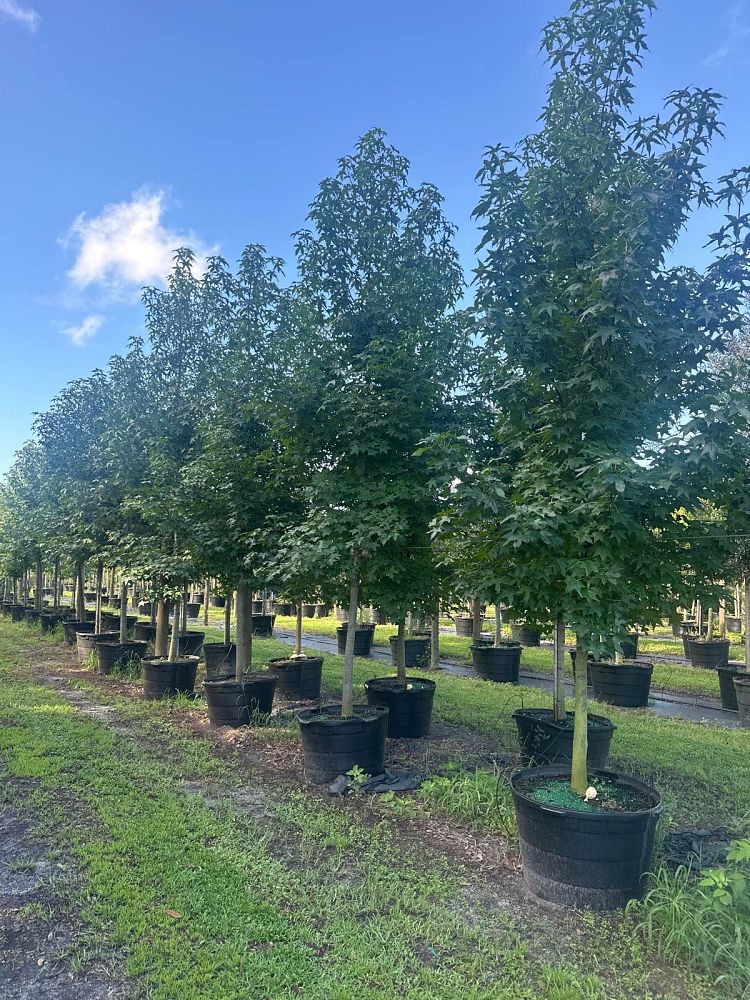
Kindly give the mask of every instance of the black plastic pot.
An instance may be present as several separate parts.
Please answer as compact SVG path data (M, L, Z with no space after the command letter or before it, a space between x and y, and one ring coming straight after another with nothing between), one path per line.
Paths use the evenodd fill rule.
M425 668L429 667L430 645L430 638L420 637L406 637L404 641L405 655L405 665L407 669L414 668ZM397 666L397 652L398 636L390 636L390 644L392 665Z
M540 631L521 624L512 624L511 631L513 640L520 642L522 646L531 647L536 647L540 645Z
M253 615L258 614L264 614L264 602L261 600L253 600L251 603L251 612Z
M456 616L454 620L455 631L457 636L472 638L473 634L473 619L470 617L466 617Z
M96 611L94 610L84 609L84 616L86 621L95 622L96 618Z
M133 628L134 639L145 640L154 643L157 629L156 625L144 622L136 622Z
M304 603L302 605L302 613L303 617L309 618L313 618L315 616L316 608L316 604Z
M63 620L63 615L58 613L42 613L39 620L42 632L52 632Z
M120 625L120 614L106 612L102 614L101 619L102 628L109 630L117 630L119 633ZM126 615L126 629L129 631L134 627L138 620L137 615Z
M738 635L742 630L742 623L741 618L732 616L727 616L726 621L726 631Z
M229 726L235 728L245 725L250 725L258 715L271 715L276 679L275 675L267 673L253 673L248 675L240 682L233 680L206 680L203 685L210 723L219 726Z
M729 659L729 639L708 639L691 639L689 643L689 658L693 667L716 669L727 664Z
M148 700L155 700L181 693L193 693L198 665L198 656L185 656L172 663L164 658L152 657L142 659L144 690L144 697Z
M63 623L63 629L65 641L68 645L72 646L76 645L76 633L80 632L85 633L92 633L94 629L94 622L82 622L75 620L70 620Z
M252 614L252 625L253 635L259 637L272 637L276 614Z
M12 621L17 623L25 620L25 616L26 608L22 605L12 605L10 610Z
M84 591L84 600L87 602L94 602L96 599L96 592L92 591Z
M572 760L573 736L573 716L569 715L565 723L554 720L552 709L534 709L517 709L512 713L517 725L522 756L525 765L569 765ZM610 745L616 727L608 718L588 713L588 740L587 759L589 767L597 768L606 767Z
M717 667L722 708L731 711L738 711L738 706L736 690L734 684L734 678L737 676L750 675L747 671L744 663L737 661L729 661L726 666Z
M288 617L293 614L293 605L288 602L275 602L274 607L275 613L280 616Z
M141 615L146 616L150 616L152 612L152 602L148 601L149 602L143 602L138 605L138 610Z
M216 595L211 595L210 600L211 605L217 608L224 608L226 603L226 599L224 596Z
M590 781L595 787L598 779L605 778L632 789L641 794L650 805L646 808L631 812L609 810L583 811L541 803L531 798L524 784L533 779L569 778L569 772L557 766L524 769L509 779L515 807L525 883L535 896L558 904L601 911L622 907L631 899L640 897L643 890L643 879L650 865L657 822L663 810L660 794L640 781L607 770L595 770L590 773Z
M369 679L364 685L369 706L385 706L388 710L387 736L391 738L422 738L428 736L430 731L435 687L435 681L419 678L407 677L407 687L400 686L394 677Z
M355 630L354 656L366 657L370 655L374 633L374 626L358 625ZM337 647L339 655L344 655L348 629L348 625L344 625L336 629L337 639Z
M321 618L327 618L329 614L329 609L328 605L322 604L315 604L315 611L316 617Z
M743 728L750 728L750 675L734 676L734 683L738 707L740 726Z
M178 640L179 655L182 657L199 656L200 654L205 636L204 632L191 631L179 635Z
M622 655L624 660L635 660L638 655L639 632L630 633L620 641Z
M36 610L26 608L24 615L24 619L27 624L31 625L35 625L39 620L41 612Z
M234 677L236 668L236 643L225 644L210 643L202 645L205 662L207 679L216 679Z
M362 705L354 706L354 715L349 718L341 719L341 706L336 705L299 711L297 717L300 727L306 778L309 783L318 784L329 782L356 766L369 775L382 774L388 723L388 709L382 706L373 707Z
M145 654L148 643L143 640L129 640L124 643L116 642L96 642L95 646L98 659L98 671L103 674L108 674L117 669L125 668L132 657L141 660Z
M278 700L285 701L316 700L320 697L322 675L323 657L309 657L305 658L275 658L268 661L268 670L277 677L276 696Z
M113 631L98 633L91 632L86 633L78 631L76 634L77 653L80 661L84 662L90 655L96 651L96 641L105 641L114 642L119 641L119 633Z
M471 649L473 666L480 677L491 681L518 684L522 649L521 642L505 641L496 647L482 642L472 644Z
M112 597L109 602L111 606L119 610L122 602L120 596L116 597Z
M608 661L592 661L589 666L594 694L598 700L622 707L645 707L648 703L653 664L626 660L619 664Z
M197 618L200 612L201 604L197 602L188 602L186 606L188 618L195 619Z

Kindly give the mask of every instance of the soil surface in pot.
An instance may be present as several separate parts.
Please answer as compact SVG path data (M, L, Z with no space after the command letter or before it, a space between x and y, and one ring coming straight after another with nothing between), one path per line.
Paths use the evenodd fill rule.
M533 800L545 805L584 812L597 813L608 812L636 812L649 809L654 805L652 797L631 786L604 778L594 778L594 786L598 793L595 799L587 801L573 791L568 778L551 778L545 777L522 780L516 784L517 790Z

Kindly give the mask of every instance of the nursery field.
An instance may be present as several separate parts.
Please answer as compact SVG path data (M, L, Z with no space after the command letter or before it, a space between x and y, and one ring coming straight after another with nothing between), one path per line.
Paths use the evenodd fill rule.
M441 676L435 703L433 735L425 741L389 740L387 764L424 771L428 780L413 794L331 796L304 785L298 734L291 713L277 712L264 727L211 730L201 698L144 702L137 676L101 675L79 664L70 648L26 625L0 624L0 785L2 800L3 943L0 962L7 983L38 983L40 993L54 981L61 997L233 998L238 997L419 997L520 998L741 997L746 984L747 952L740 949L720 968L706 966L698 940L686 951L671 945L659 956L661 913L663 898L607 917L537 905L524 893L505 774L516 765L509 687L461 677ZM684 826L723 826L729 838L750 835L750 747L745 734L612 709L618 727L612 747L614 761L658 783L667 804L660 836ZM342 657L325 656L323 689L333 694L341 683ZM274 640L255 640L256 656L261 663L285 648ZM384 665L357 659L354 682L385 672ZM685 887L674 880L667 886L674 908L686 907Z

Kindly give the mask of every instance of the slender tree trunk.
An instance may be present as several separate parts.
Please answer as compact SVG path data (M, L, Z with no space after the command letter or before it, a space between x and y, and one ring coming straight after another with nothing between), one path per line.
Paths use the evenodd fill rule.
M398 623L397 630L397 646L396 665L397 679L399 686L406 687L405 645L405 624L403 620Z
M150 602L150 622L153 627L157 624L157 620L158 602L152 598Z
M97 563L95 592L95 632L100 634L101 630L102 598L102 585L104 568L101 560Z
M224 644L228 646L231 642L231 623L232 601L231 593L226 596L224 611Z
M76 581L75 586L76 618L82 622L85 620L85 599L84 566L83 562L76 563Z
M53 610L56 614L60 609L60 558L56 557L54 561L53 584Z
M156 629L154 649L155 656L165 658L168 654L168 625L169 615L167 601L162 597L158 599L156 607Z
M127 612L128 584L123 579L120 588L120 642L125 643L127 639Z
M206 578L204 582L204 593L203 616L203 621L204 627L207 627L209 622L209 609L210 587L210 578Z
M744 593L744 635L745 661L747 669L750 669L750 576L743 581Z
M554 648L553 689L553 716L556 721L564 722L566 717L565 702L565 623L562 616L558 616L555 623Z
M718 622L719 630L719 634L722 639L726 637L726 603L725 599L722 599L719 604Z
M579 637L576 644L576 658L574 674L575 680L575 709L571 785L574 792L583 796L588 788L587 759L587 691L588 649Z
M353 691L353 665L359 595L359 578L357 565L353 561L350 576L350 589L349 612L347 627L344 661L344 670L342 694L341 717L348 718L352 716L354 700Z
M494 641L495 648L499 647L502 640L502 613L499 601L496 601L494 609L495 632Z
M24 566L23 587L24 607L27 607L29 603L29 571L28 566Z
M301 655L302 651L302 602L300 598L297 603L296 608L295 641L294 650L295 655Z
M696 617L697 625L698 638L702 638L703 624L703 609L702 604L699 600L697 603Z
M475 641L479 639L481 635L483 619L482 615L481 602L480 600L474 600L472 604L472 633Z
M709 608L708 612L708 616L706 638L708 640L712 640L714 635L714 612L713 608Z
M187 604L189 597L188 592L184 590L182 595L181 608L181 626L180 630L181 634L187 634L188 630L187 617Z
M43 610L43 587L44 583L43 578L43 565L41 557L37 557L35 569L35 609L39 611Z
M740 619L741 615L740 584L735 584L734 591L734 616Z
M432 670L437 670L439 666L440 611L439 601L436 606L434 615L432 619L431 626L430 666Z
M236 680L241 680L243 676L251 670L252 659L252 589L249 585L243 583L237 587L236 596L236 643L237 647L236 658Z
M183 601L181 596L175 597L173 620L171 637L170 641L168 658L169 662L174 662L178 661L180 657L179 650L180 626L180 621Z

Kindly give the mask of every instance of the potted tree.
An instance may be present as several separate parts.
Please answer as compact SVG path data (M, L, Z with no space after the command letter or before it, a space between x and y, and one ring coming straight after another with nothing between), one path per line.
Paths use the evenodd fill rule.
M700 366L717 341L737 327L747 274L740 246L746 230L737 217L713 240L718 260L703 274L663 264L689 212L700 202L731 205L736 195L744 196L746 182L739 173L712 190L703 177L703 155L716 131L719 104L713 91L677 91L668 98L666 116L633 119L632 75L644 50L647 0L605 3L575 0L568 15L554 20L545 29L543 47L554 70L540 130L513 149L491 148L481 171L482 256L477 273L477 307L485 338L485 380L498 399L497 439L518 455L496 541L515 609L524 617L539 620L553 610L576 634L575 703L572 765L525 769L511 779L526 882L534 894L557 902L601 909L618 906L640 893L662 804L657 791L626 775L587 767L587 653L615 653L614 641L632 620L654 625L669 612L669 591L678 571L675 553L686 524L675 512L696 507L715 473L707 460L724 435L710 396L715 381ZM502 358L504 378L495 377Z
M343 632L344 672L341 704L298 712L308 781L326 782L356 766L371 774L382 770L388 709L354 703L353 673L358 610L369 602L377 604L396 552L414 537L411 519L403 515L416 493L407 480L421 436L433 429L430 423L440 393L429 382L441 387L452 360L441 353L456 325L449 313L460 294L462 279L449 225L443 217L438 193L430 184L413 188L408 179L408 163L375 129L361 138L353 155L342 158L336 177L323 182L309 212L311 229L297 235L298 273L297 310L306 350L296 369L287 406L289 434L297 453L306 455L312 470L309 513L302 526L285 537L283 550L325 582L333 603L349 607ZM425 413L414 422L416 387L426 388ZM417 490L420 509L432 501Z

